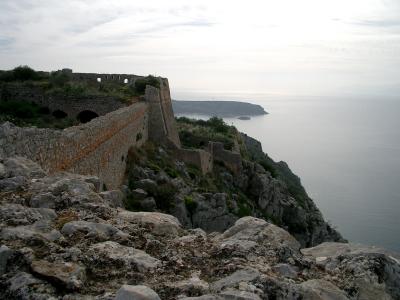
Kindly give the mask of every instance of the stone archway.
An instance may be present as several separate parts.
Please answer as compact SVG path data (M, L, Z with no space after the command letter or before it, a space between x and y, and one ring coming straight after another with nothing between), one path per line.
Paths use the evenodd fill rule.
M78 118L79 122L84 123L90 122L93 119L99 117L99 116L96 112L89 110L83 110L85 111L81 111L77 116L77 120Z
M52 115L56 118L59 119L63 119L67 117L68 115L67 113L63 111L58 109L58 110L53 111Z

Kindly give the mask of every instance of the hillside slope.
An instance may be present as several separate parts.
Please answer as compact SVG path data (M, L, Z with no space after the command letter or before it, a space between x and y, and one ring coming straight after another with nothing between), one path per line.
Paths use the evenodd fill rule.
M133 209L146 209L150 211L160 211L176 216L185 227L192 228L199 227L208 232L216 231L221 232L233 225L239 217L252 216L265 219L287 230L304 246L313 246L325 241L344 241L339 233L323 220L322 215L311 199L307 195L298 178L290 170L284 162L276 163L263 153L259 142L238 132L234 127L228 126L220 119L214 118L207 121L198 121L181 118L177 120L182 146L189 148L207 148L209 141L222 143L225 148L241 155L241 167L239 172L234 171L222 161L214 161L213 173L204 175L196 167L183 164L174 158L173 154L164 148L149 144L144 148L131 152L130 159L128 193L128 205Z

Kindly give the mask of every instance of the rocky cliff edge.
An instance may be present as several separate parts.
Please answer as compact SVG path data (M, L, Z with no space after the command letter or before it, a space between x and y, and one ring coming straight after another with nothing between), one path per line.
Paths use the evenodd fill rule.
M313 248L301 249L300 243L285 230L264 220L249 216L238 219L230 228L221 233L207 233L200 229L184 229L176 217L158 212L134 212L125 210L123 202L124 192L117 190L100 192L99 179L93 177L64 173L49 176L36 164L24 158L14 157L0 159L0 299L7 299L228 299L400 299L400 268L398 256L379 249L343 243L324 243Z

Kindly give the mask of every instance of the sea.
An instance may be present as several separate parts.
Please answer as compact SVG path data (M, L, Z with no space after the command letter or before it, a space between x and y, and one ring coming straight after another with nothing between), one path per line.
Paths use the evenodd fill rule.
M338 229L346 239L353 242L384 247L400 253L400 98L380 97L327 97L258 95L250 100L239 97L229 100L239 100L261 105L269 114L253 117L249 120L240 120L236 118L223 118L227 123L235 126L241 131L259 140L262 144L264 151L276 161L286 161L294 173L299 176L310 197L314 200L326 219ZM210 116L185 115L189 117L206 119Z

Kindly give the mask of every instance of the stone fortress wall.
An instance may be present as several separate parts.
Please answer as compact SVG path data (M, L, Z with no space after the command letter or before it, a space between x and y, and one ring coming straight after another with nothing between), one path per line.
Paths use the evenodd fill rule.
M46 95L42 88L35 86L21 86L21 84L14 84L10 83L0 91L0 101L9 99L32 102L41 107L45 107L49 108L51 114L57 111L61 111L65 113L67 118L68 117L75 119L84 111L93 111L97 116L101 116L125 106L127 106L117 98L110 96L104 96L100 95L92 96L84 95L86 96L51 95Z
M72 115L81 110L88 110L96 112L100 117L94 119L87 123L61 130L30 128L21 128L6 122L0 126L0 157L15 156L24 156L37 162L47 171L51 173L66 171L86 175L94 175L100 178L101 182L109 189L114 189L122 184L126 169L127 152L133 147L139 147L149 140L158 143L163 143L173 150L178 158L187 163L197 166L204 174L212 170L214 160L223 161L227 158L226 164L231 167L233 154L223 153L217 147L210 147L208 151L188 149L182 149L175 121L169 87L168 80L164 78L159 78L160 84L159 88L147 85L143 99L128 106L103 97L95 96L83 99L72 99L66 98L62 101L57 101L41 96L40 92L33 89L15 91L13 95L19 95L17 99L35 102L40 105L47 106L52 110L63 110ZM104 80L115 80L125 84L125 79L134 80L141 77L136 75L116 74L72 73L72 70L64 69L63 72L69 72L72 80L96 80L100 78ZM237 171L236 166L241 163L240 157L233 171ZM216 152L217 157L213 157L214 148Z
M88 123L61 130L16 127L7 122L0 127L0 156L25 156L37 162L46 170L52 173L66 171L86 175L97 175L107 188L116 188L121 184L125 173L128 150L132 147L140 147L148 138L148 129L147 125L148 115L146 103L142 102L117 110L106 115L95 119Z

